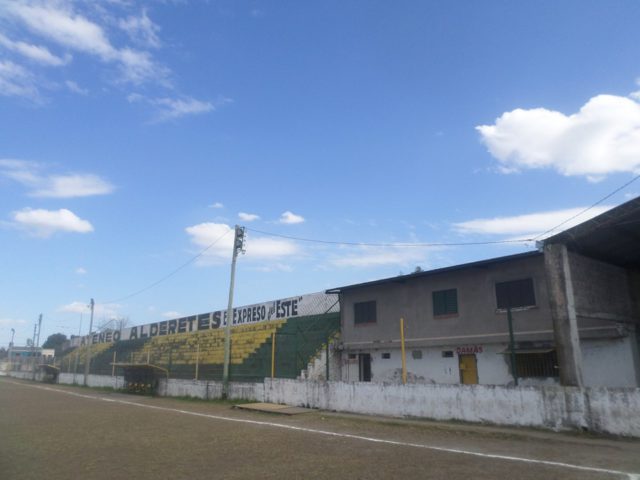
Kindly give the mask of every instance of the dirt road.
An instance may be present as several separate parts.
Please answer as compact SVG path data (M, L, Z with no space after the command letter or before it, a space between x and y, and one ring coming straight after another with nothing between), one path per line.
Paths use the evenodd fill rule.
M357 479L395 478L492 479L498 478L547 479L635 478L640 471L640 441L535 431L346 415L316 411L291 417L235 410L228 404L133 396L58 385L51 386L0 377L0 477L10 479L160 479L205 478L236 479L267 478L334 478Z

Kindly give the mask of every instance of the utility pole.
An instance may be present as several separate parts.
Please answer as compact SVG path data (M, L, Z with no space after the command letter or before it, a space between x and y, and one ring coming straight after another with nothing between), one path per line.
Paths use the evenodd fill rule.
M35 364L36 364L35 357L35 344L37 328L37 324L34 324L34 330L31 345L31 350L32 370L33 380L35 381L36 377L36 373ZM43 315L40 315L40 322L41 320L41 316Z
M229 371L231 339L231 329L233 321L233 299L235 276L236 262L239 251L244 253L244 242L245 228L235 225L235 232L231 268L231 273L229 295L226 321L224 351L223 380L223 398L227 398L228 394Z
M38 326L38 330L36 342L36 348L40 347L39 346L39 344L41 329L42 319L43 315L41 313L39 316Z
M9 350L8 354L9 362L9 371L13 371L12 355L13 349L14 340L15 330L14 328L11 328L11 340L9 344Z
M93 323L94 313L94 307L95 305L93 297L92 299L91 297L89 306L91 311L90 322L88 343L87 352L84 369L84 386L88 386L88 378L90 366L91 358L92 339L91 335Z

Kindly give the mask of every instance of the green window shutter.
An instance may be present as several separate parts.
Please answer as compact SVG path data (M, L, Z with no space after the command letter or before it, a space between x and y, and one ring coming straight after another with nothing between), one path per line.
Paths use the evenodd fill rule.
M457 294L457 289L449 289L451 290L436 291L432 293L433 303L433 316L456 314L458 313Z
M458 312L457 293L457 289L452 289L445 292L446 310L447 314L457 314Z

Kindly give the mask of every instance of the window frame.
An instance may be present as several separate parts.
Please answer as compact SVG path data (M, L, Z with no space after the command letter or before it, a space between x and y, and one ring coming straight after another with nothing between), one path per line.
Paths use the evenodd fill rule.
M356 302L353 303L353 314L354 316L353 321L355 327L377 324L377 300L368 300L370 301ZM366 315L366 320L358 319L364 315Z
M534 352L520 353L516 350L515 356L517 377L523 379L531 378L535 379L552 378L559 378L559 369L557 355L557 351L553 350L546 352ZM511 364L509 370L513 376Z
M500 312L506 312L509 308L512 310L524 310L538 307L537 306L537 297L534 278L530 275L529 277L519 278L512 280L510 280L495 282L494 289L496 305L496 310ZM518 284L516 283L524 284L524 282L530 283L530 292L533 303L529 304L509 305L505 306L501 305L499 293L499 286ZM526 293L519 292L519 296L525 296ZM506 292L508 302L510 292Z
M458 288L451 288L447 289L432 291L432 312L434 318L441 318L454 317L459 315ZM436 297L437 293L443 295L444 309L444 313L436 313ZM455 312L448 310L448 302L447 293L451 293L449 292L454 292L455 298Z

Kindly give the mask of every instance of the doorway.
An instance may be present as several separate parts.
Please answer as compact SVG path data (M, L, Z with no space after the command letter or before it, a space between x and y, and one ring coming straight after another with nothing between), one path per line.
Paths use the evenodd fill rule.
M368 353L360 353L359 356L359 381L364 382L371 382L371 355Z
M477 360L475 354L459 354L459 360L460 382L463 384L478 384L478 379Z

